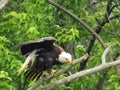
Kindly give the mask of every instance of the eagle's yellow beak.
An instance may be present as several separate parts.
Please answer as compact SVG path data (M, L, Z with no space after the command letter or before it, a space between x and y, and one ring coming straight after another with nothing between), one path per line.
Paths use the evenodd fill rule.
M72 60L71 59L67 59L67 62L68 64L72 64Z

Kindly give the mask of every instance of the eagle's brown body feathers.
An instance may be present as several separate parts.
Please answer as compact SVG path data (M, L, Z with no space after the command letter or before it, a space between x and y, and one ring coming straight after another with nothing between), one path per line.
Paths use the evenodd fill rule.
M51 68L53 65L62 64L57 60L60 53L64 51L63 48L62 48L59 46L55 44L54 45L55 39L56 38L50 37L46 37L48 38L43 38L39 40L36 40L25 42L21 44L19 44L19 45L21 49L21 53L22 55L27 57L28 58L31 54L32 52L34 56L33 60L27 61L29 62L25 65L24 66L26 66L27 64L28 68L26 72L25 71L25 76L28 80L32 78L33 80L36 77L40 77L42 72L46 70ZM22 70L21 68L19 75L20 73L21 75ZM24 68L26 67L22 67Z
M27 80L33 79L35 78L39 78L41 76L42 72L51 68L52 68L53 65L56 65L61 64L67 61L70 63L71 61L71 56L70 54L65 52L63 48L55 44L54 45L55 39L56 38L50 37L45 37L47 38L43 38L39 40L35 40L26 42L23 43L18 45L19 46L21 50L21 54L26 57L26 59L23 65L19 71L18 75L20 75L26 67L28 67L26 73L25 71L25 76Z

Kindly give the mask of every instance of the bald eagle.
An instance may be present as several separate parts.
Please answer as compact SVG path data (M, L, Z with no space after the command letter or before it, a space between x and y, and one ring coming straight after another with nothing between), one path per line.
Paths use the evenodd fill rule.
M19 76L22 72L23 72L26 67L27 67L27 71L25 72L25 76L28 80L30 79L34 80L32 79L39 78L42 74L43 76L44 71L49 70L47 69L51 69L52 76L53 75L54 75L56 71L52 69L52 66L57 65L64 64L62 63L68 62L66 63L71 64L72 62L72 58L71 54L70 54L66 52L65 52L63 48L59 46L54 43L57 40L53 37L44 37L46 38L42 38L39 40L34 40L25 42L18 45L19 46L21 50L21 54L26 57L26 59L23 65L20 69L18 73Z

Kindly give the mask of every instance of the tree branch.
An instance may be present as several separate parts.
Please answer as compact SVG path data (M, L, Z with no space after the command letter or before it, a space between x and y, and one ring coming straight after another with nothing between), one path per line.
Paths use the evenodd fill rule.
M56 77L69 70L71 69L69 68L71 68L75 65L83 61L84 60L86 60L89 56L90 55L86 54L85 55L78 59L72 62L74 63L72 65L68 65L63 69L62 69L57 72L56 72L54 76L50 75L39 79L35 84L28 89L29 90L34 90L42 83L46 81L52 79L50 78Z
M105 64L106 63L106 59L105 58L108 53L109 53L110 49L110 48L114 46L114 44L111 45L105 49L103 53L101 58L102 62L102 64Z
M108 19L111 20L112 20L120 17L120 14L117 14L112 16Z
M120 5L117 4L113 5L111 8L110 6L109 12L109 16L111 13L114 9L114 8L119 6Z
M105 46L103 41L97 33L83 21L78 17L76 16L72 13L58 4L51 0L46 0L46 1L57 8L61 10L73 18L77 21L85 28L92 34L95 36L102 46L103 47L105 48L107 46Z

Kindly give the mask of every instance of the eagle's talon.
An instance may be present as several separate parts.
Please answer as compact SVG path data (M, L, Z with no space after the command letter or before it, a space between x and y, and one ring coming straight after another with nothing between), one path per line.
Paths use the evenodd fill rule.
M52 76L54 76L57 71L57 70L52 69L51 72Z
M43 70L41 76L44 77L46 76L46 72L44 71Z

